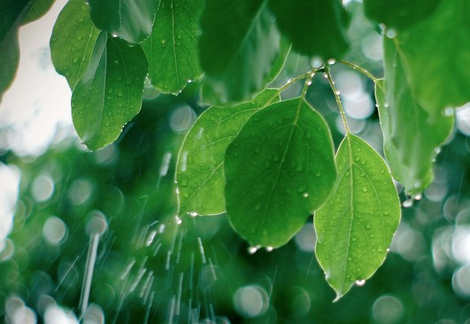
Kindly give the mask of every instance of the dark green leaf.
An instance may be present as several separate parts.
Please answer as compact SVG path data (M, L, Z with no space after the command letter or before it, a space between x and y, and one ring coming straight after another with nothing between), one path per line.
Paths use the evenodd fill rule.
M72 97L72 116L75 128L82 141L91 150L96 150L112 143L117 139L125 124L129 121L140 111L144 81L148 67L144 53L140 46L129 47L125 42L118 39L107 38L106 33L102 32L97 40L88 69L74 89Z
M64 7L59 15L54 27L50 44L52 61L58 73L65 76L71 88L73 89L87 69L97 39L100 32L93 24L90 18L89 11L89 7L84 0L70 0Z
M420 194L431 182L433 177L432 162L436 154L436 150L452 132L454 120L453 116L445 116L437 115L432 117L417 103L413 96L405 75L400 57L392 40L385 38L384 42L385 58L385 82L381 81L376 85L376 95L384 138L384 150L393 175L405 188L406 193L413 196Z
M278 247L287 243L304 224L307 218L325 202L334 184L336 177L332 141L329 129L323 118L303 99L297 98L268 106L254 114L245 125L240 133L229 146L226 153L224 169L226 180L225 192L227 213L231 224L238 233L252 244L267 247Z
M151 36L142 44L145 53L149 62L149 77L153 85L162 92L177 94L184 88L187 83L199 78L202 73L199 62L199 55L198 42L200 33L199 24L199 19L202 11L201 0L195 0L178 1L170 0L162 0L161 4L157 12Z
M390 28L393 28L399 30L405 29L417 23L426 18L433 13L441 0L412 0L414 1L406 0L364 0L364 10L367 17Z
M159 0L89 0L90 9L91 13L91 17L95 25L100 29L104 30L113 35L117 36L130 43L136 44L141 42L150 35L156 11L159 4Z
M0 0L0 81L0 101L5 90L9 87L15 76L19 61L18 29L26 16L31 5L31 1L23 0Z
M433 14L427 19L409 29L398 33L394 39L397 50L401 57L406 74L416 99L424 109L432 115L440 114L450 107L458 107L470 101L470 69L466 68L470 65L470 2L466 0L457 0L453 1L442 1Z
M274 0L270 0L270 7L276 17L276 21L280 29L293 43L293 48L301 54L318 57L324 60L332 58L341 58L349 48L349 44L346 34L349 18L340 1L336 0L296 0L292 1Z
M397 192L392 180L389 169L378 153L365 142L354 135L348 134L341 143L336 156L336 162L338 169L338 180L328 201L314 216L314 221L317 234L316 256L325 273L327 281L337 294L336 301L347 293L356 281L368 279L384 261L390 244L400 220L400 207Z
M249 102L230 107L211 107L201 115L186 136L180 151L177 167L177 180L179 192L179 214L196 213L202 215L213 215L225 212L225 198L224 194L225 180L223 170L226 149L252 115L268 104L279 101L279 91L274 89L268 89L259 94L256 98Z
M279 55L281 37L278 31L270 13L267 8L267 0L241 0L237 1L221 0L208 0L206 7L201 19L202 34L200 41L200 58L202 67L206 74L203 89L204 99L209 102L216 103L231 101L240 101L248 98L261 89L268 83L273 63Z
M32 4L27 14L22 23L24 25L28 23L32 22L40 18L47 13L47 12L52 6L55 0L32 0L31 2Z

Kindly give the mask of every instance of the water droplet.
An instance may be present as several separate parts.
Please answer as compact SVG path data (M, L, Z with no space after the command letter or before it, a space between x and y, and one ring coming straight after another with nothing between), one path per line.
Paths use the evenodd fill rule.
M413 199L411 198L409 198L405 200L402 204L403 207L405 208L409 208L413 206Z
M366 227L367 230L371 229L371 225L369 224L367 224Z
M327 61L329 65L334 65L336 62L336 60L334 59L330 59Z
M390 28L388 30L387 28L385 35L386 33L386 37L391 38L395 38L397 35L397 31L395 30L396 29Z
M306 192L305 192L301 195L305 198L306 198L310 195Z
M368 192L368 189L365 185L362 189L362 190L364 193Z
M189 214L191 217L195 217L198 216L198 213L193 211L194 212L190 212Z
M252 246L248 248L248 253L250 254L254 254L258 251L259 247L257 246Z
M257 212L258 211L261 209L262 205L261 203L257 203L254 208Z
M315 56L314 56L311 61L311 66L314 68L320 68L323 64L324 63L321 57Z
M412 197L413 199L418 201L422 199L422 194L417 194Z
M307 187L306 185L302 185L298 187L298 192L301 193L306 192L304 191L308 188Z
M366 280L356 280L355 283L356 286L361 287L365 285L366 284Z
M320 172L318 172L314 175L317 177L321 177L322 173Z
M272 252L274 248L272 246L268 246L264 249L268 252Z
M178 225L182 224L182 221L180 217L179 216L175 216L176 224Z
M352 239L353 242L356 242L357 241L357 237L355 236L353 236Z

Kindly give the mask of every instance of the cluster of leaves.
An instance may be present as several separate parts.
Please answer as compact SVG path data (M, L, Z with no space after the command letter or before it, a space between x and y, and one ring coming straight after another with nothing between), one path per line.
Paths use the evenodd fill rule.
M384 37L384 80L378 80L360 67L342 60L348 50L347 30L350 17L339 0L245 0L241 1L213 0L139 0L70 0L57 19L51 40L51 52L55 69L66 77L72 91L72 116L77 133L89 150L97 150L115 141L124 127L140 110L146 79L157 91L178 95L189 82L199 82L202 101L212 106L201 115L187 135L180 151L176 174L178 186L180 214L214 215L226 212L234 229L255 247L275 248L284 245L300 230L308 216L313 214L318 238L316 256L339 299L356 281L368 279L383 262L400 218L399 200L391 175L403 185L407 194L417 198L432 180L432 163L437 149L451 134L453 126L453 108L470 101L470 71L460 68L470 62L470 4L467 0L447 1L364 0L364 12L372 22L381 24ZM330 73L333 58L349 65L373 78L384 139L384 150L388 165L372 147L349 131L339 95ZM15 12L3 9L0 15L8 18L0 31L2 62L1 71L8 70L6 84L0 84L2 92L13 78L18 53L9 44L15 41L16 30L36 7L46 8L51 1L31 0L10 4L11 0L1 0L2 8L15 7ZM329 127L321 115L306 101L305 95L316 73L324 74L330 84L345 124L346 134L335 155ZM278 75L291 48L298 53L311 58L313 67L279 89L269 89L268 84ZM280 96L285 87L304 79L305 85L299 97L285 100Z

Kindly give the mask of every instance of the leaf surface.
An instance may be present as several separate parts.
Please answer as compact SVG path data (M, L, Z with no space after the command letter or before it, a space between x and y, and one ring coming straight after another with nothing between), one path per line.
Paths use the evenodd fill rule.
M459 107L470 101L470 69L464 67L470 66L470 2L466 0L457 0L453 1L441 1L440 4L429 18L404 31L398 33L394 39L397 50L401 57L406 75L415 97L419 104L432 115L442 114L448 108Z
M414 98L404 72L402 63L399 55L392 40L385 38L384 43L385 55L384 59L385 71L385 81L380 81L376 86L376 94L384 140L384 151L394 177L398 181L405 187L405 192L409 195L415 196L421 194L433 180L432 161L436 155L436 149L444 143L453 130L454 117L441 115L431 116L418 104Z
M52 61L57 72L66 77L70 87L73 89L87 69L97 39L100 32L93 24L90 18L89 7L84 0L70 0L64 7L58 17L53 30L50 43Z
M314 216L314 223L317 234L316 256L325 273L327 281L336 292L336 301L347 293L356 281L368 279L384 261L390 244L400 220L400 208L398 196L389 171L388 167L378 153L365 142L354 135L348 134L340 145L336 157L336 162L338 169L338 178L332 193L327 202Z
M319 57L325 60L332 58L341 58L349 48L349 43L347 39L346 33L349 22L349 17L345 10L342 6L340 1L334 0L295 0L291 1L277 0L270 0L270 7L276 17L276 21L279 28L293 43L293 48L300 53L305 55Z
M381 23L388 27L398 30L403 30L425 19L432 14L441 1L442 0L416 0L412 1L406 0L364 0L364 10L367 17L379 23Z
M198 44L200 32L199 21L202 10L201 1L197 0L176 1L174 0L162 0L161 4L156 14L155 22L151 35L142 45L149 63L149 77L153 85L162 92L166 93L179 94L187 83L199 78L202 73L199 61L199 49Z
M201 65L205 73L205 81L203 87L204 100L211 103L237 102L248 99L255 93L266 86L269 81L272 66L279 54L281 37L267 7L267 0L241 0L237 1L221 0L208 0L201 19L200 57Z
M231 224L239 234L255 246L278 247L287 243L304 224L307 218L325 202L334 184L336 177L336 168L334 162L331 134L325 120L306 102L300 97L267 106L253 115L227 149L224 167L226 182L225 194L227 213Z
M148 67L144 53L140 46L129 47L124 41L112 38L107 38L106 33L102 32L98 38L89 66L87 70L75 88L72 95L72 116L75 128L80 138L90 150L96 150L112 143L117 139L124 126L128 122L140 111L144 81Z
M23 20L22 25L24 25L34 21L40 18L46 14L52 6L55 1L56 0L31 0L32 5L29 9L27 14Z
M96 27L118 37L130 43L137 44L141 42L150 35L157 8L159 4L159 0L89 0L90 11L91 17Z
M244 125L251 116L268 104L279 101L279 91L274 89L267 89L251 101L230 107L223 107L213 106L206 110L197 120L184 139L180 152L177 167L177 179L179 194L179 214L196 213L202 215L213 215L225 212L225 199L224 192L225 182L223 166L227 147L239 133Z

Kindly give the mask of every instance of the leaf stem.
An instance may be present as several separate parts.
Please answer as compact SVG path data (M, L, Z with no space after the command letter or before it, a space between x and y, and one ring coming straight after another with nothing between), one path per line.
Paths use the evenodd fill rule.
M336 87L331 75L330 70L330 65L326 63L324 70L324 72L325 76L329 83L335 97L342 119L347 135L349 135L350 131L347 122L345 111L340 97L339 94L340 93Z
M360 66L355 64L348 61L342 60L341 59L336 61L339 62L350 67L355 70L363 74L369 78L376 83L380 80L377 78L368 71Z

